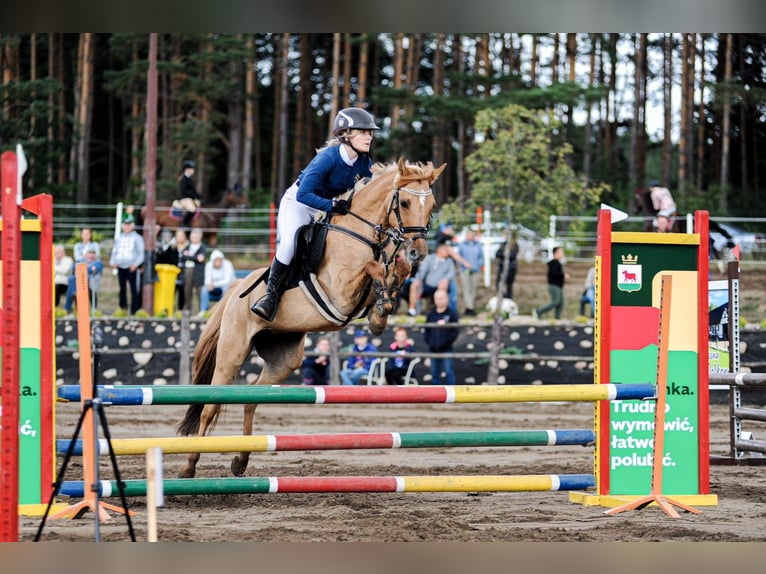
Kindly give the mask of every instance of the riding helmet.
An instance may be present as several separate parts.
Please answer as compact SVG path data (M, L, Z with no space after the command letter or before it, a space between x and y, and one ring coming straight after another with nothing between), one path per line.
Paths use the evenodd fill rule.
M381 128L376 125L373 116L365 110L360 108L350 107L339 111L335 118L333 126L333 135L337 137L341 133L348 129L373 130L378 130Z
M183 168L185 169L189 168L194 169L196 169L196 166L194 162L189 160L187 160L183 162Z

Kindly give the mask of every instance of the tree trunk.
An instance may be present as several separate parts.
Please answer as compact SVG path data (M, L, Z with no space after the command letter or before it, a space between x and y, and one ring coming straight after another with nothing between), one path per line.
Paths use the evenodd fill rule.
M56 121L54 92L51 90L48 97L48 112L47 141L48 161L46 182L49 186L53 183L55 166L53 159L53 152L55 144L55 129ZM48 81L53 82L56 78L56 42L57 34L51 32L48 36Z
M362 34L360 42L359 68L358 73L358 85L357 100L360 107L367 107L367 92L368 74L369 40L367 34Z
M403 44L404 33L396 33L394 41L393 81L393 88L400 89L402 85L402 79L404 63ZM392 104L390 112L391 125L391 129L394 130L398 128L400 119L401 111L400 105L396 102Z
M128 179L129 182L133 182L140 181L141 175L141 160L140 156L141 144L143 132L140 126L140 122L133 121L130 130L131 135L130 160L131 167ZM131 118L137 118L141 116L141 100L138 93L135 91L131 97ZM135 39L132 54L132 65L138 67L139 58L138 49Z
M432 90L435 97L439 97L443 96L444 90L445 66L444 49L444 34L436 33L434 41L433 66L433 71ZM431 140L432 152L432 161L436 167L444 163L446 130L445 125L445 119L439 117L435 117L434 134Z
M748 124L746 120L746 116L747 98L741 97L739 103L739 133L738 135L740 147L740 188L743 193L747 194L749 189L747 163L747 146L746 146L748 130ZM742 34L737 34L738 44L738 52L737 56L739 67L739 75L740 81L745 82L744 62L745 56L745 49L743 45L743 38Z
M560 53L560 37L558 33L553 33L552 35L554 40L553 47L553 52L551 62L551 79L553 85L559 82Z
M537 77L538 55L538 34L532 34L532 41L530 69L530 85L534 88L537 84Z
M733 41L732 34L726 33L725 38L724 86L721 130L722 136L721 167L719 209L722 213L726 213L728 209L729 173L730 165L730 143L731 139L730 132L731 94Z
M280 65L281 69L279 90L280 88L279 127L279 166L277 184L277 190L284 190L286 186L287 152L288 116L288 80L289 58L290 33L282 33L282 47L280 59Z
M352 39L350 33L343 33L343 74L342 78L343 96L343 107L351 107L351 102L350 96L351 94L351 71L352 49Z
M243 104L242 65L240 59L232 58L229 63L229 74L233 87L232 92L229 97L228 110L229 145L227 167L227 189L234 189L237 184L241 186L243 134ZM236 37L241 45L242 37L239 33Z
M80 43L78 73L78 83L79 93L76 117L76 166L77 180L76 201L80 204L88 204L89 192L89 147L91 136L93 101L93 78L94 74L93 65L95 39L93 33L83 33L80 37Z
M328 120L328 139L332 134L332 129L334 120L339 110L339 95L340 73L341 45L341 33L333 33L333 48L332 71L332 88L331 111Z
M634 54L634 95L632 125L630 137L629 178L629 187L631 190L636 188L638 184L638 147L641 119L641 108L642 100L640 96L640 91L642 67L642 56L639 44L638 34L633 34Z
M586 100L586 118L584 130L583 151L583 172L586 182L590 182L591 178L592 133L592 112L593 104L588 100ZM590 34L591 38L591 45L588 88L595 87L596 75L596 59L598 36L597 34Z
M255 85L257 80L255 66L255 47L253 34L248 34L246 39L247 53L245 76L245 117L242 168L242 182L243 190L247 191L252 189L252 175L253 145L255 139L254 124L254 99Z
M311 148L306 141L306 132L305 127L309 120L311 87L310 83L311 63L312 58L309 47L309 34L301 33L300 40L299 89L296 96L295 127L295 132L293 142L293 165L290 173L297 174L306 163L306 150Z
M669 187L672 170L672 96L673 74L673 33L665 35L663 42L663 94L664 124L662 148L662 184Z
M697 147L696 170L696 183L697 189L702 190L704 185L703 176L704 156L705 124L706 126L705 113L705 99L704 94L706 85L705 74L705 59L706 55L705 42L705 35L700 33L700 66L699 85L700 97L698 105Z
M567 33L566 50L568 65L568 78L569 82L574 83L576 79L576 66L577 44L577 33ZM566 125L569 130L573 124L573 116L574 106L568 104L567 108Z

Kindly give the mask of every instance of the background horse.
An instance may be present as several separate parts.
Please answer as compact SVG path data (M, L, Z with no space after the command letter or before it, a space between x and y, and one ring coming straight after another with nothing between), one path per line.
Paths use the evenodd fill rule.
M333 215L329 221L325 250L316 274L318 282L329 302L348 318L341 324L330 321L300 288L289 288L283 295L274 321L269 323L250 311L250 306L265 293L264 269L257 269L228 288L221 302L215 306L201 334L193 361L193 384L225 385L231 383L243 363L254 348L263 361L262 371L252 384L270 385L279 384L301 365L306 332L338 331L366 307L370 331L374 334L383 333L398 290L413 266L427 255L426 235L435 200L430 187L447 165L434 169L433 164L410 164L401 158L398 163L374 167L372 180L350 194L351 208L348 215ZM214 427L222 405L190 405L177 427L178 434L203 436ZM241 477L247 466L250 452L241 452L230 464L233 474ZM244 405L243 435L251 435L256 405ZM200 454L191 454L179 476L189 478L194 476Z
M217 234L222 220L231 209L244 209L248 207L247 197L240 188L236 188L222 193L214 199L204 203L198 208L194 218L191 223L192 228L201 228L204 233L204 241L213 248L217 245ZM161 201L156 204L155 213L157 225L162 229L170 229L183 228L183 214L176 215L171 207L171 202ZM139 226L145 219L145 206L141 208Z

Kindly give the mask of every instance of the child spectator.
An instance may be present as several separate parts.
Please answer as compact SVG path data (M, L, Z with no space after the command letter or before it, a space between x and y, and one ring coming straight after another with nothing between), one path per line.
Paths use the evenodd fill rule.
M398 326L394 328L394 340L389 347L391 351L397 353L397 356L389 359L385 369L385 376L387 384L394 385L399 385L403 384L411 361L406 355L414 352L414 341L410 339L406 328L402 326Z
M204 280L204 284L200 294L200 313L205 313L209 308L210 301L219 301L226 290L229 286L236 278L235 270L232 263L226 258L221 250L216 249L211 252L210 260L205 264Z
M348 367L340 371L340 377L343 385L358 385L361 379L369 373L374 357L358 355L349 358L348 363ZM355 333L354 344L352 348L352 353L357 353L376 352L377 348L369 342L367 332L363 330L359 330Z
M424 332L424 339L431 353L452 353L453 345L459 334L459 329L455 327L425 327ZM439 289L434 294L434 307L426 314L426 323L432 323L442 325L458 322L457 314L449 305L448 293L444 289ZM455 376L453 366L453 361L451 357L443 357L441 358L431 358L431 369L432 379L431 384L440 384L442 372L445 376L445 385L455 385Z
M87 249L85 255L85 262L87 265L88 278L89 298L91 302L91 309L95 312L98 302L98 293L100 289L101 282L103 271L103 263L98 257L97 247L91 245Z
M314 350L318 354L314 357L305 357L302 363L302 367L303 385L327 385L330 371L329 366L330 341L328 337L319 337Z

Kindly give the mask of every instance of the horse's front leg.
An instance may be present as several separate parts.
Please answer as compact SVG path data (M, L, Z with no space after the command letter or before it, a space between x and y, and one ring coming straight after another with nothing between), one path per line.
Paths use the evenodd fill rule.
M392 301L392 305L394 310L397 308L402 286L411 273L412 265L403 259L397 259L392 272L388 281L388 286L390 297Z
M365 267L365 271L371 279L375 295L375 309L378 315L382 317L390 314L393 309L393 303L389 295L385 272L385 268L382 264L375 262L368 262Z

